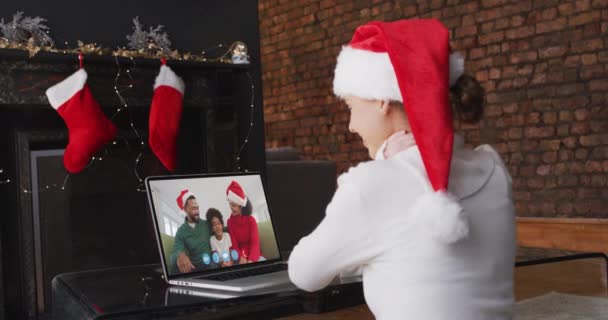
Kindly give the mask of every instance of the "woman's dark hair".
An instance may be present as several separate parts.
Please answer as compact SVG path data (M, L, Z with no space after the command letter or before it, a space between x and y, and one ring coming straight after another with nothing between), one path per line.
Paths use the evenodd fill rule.
M247 199L246 205L242 207L241 208L241 214L244 216L250 216L252 213L252 205L249 199Z
M223 227L224 224L223 219L223 218L219 210L218 210L214 208L209 208L206 213L206 219L211 230L212 231L211 221L214 217L218 218Z
M462 121L468 123L478 123L483 114L483 105L485 93L483 88L477 80L473 77L465 74L460 77L450 89L450 99L452 107Z

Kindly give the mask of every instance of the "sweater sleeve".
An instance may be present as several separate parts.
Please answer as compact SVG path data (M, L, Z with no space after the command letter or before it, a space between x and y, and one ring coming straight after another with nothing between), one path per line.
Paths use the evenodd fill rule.
M249 257L247 257L248 260L256 262L259 260L260 254L260 241L258 227L257 223L254 217L250 215L249 224L248 222L250 236L249 243Z
M341 184L326 210L326 216L317 228L309 236L303 237L293 250L289 259L288 271L291 281L301 289L311 292L321 289L329 284L340 272L353 270L369 261L379 253L380 245L372 241L370 225L374 216L365 215L366 209L359 191L351 184Z
M177 232L175 237L171 255L169 261L170 259L170 270L173 270L173 272L176 272L177 268L177 259L179 255L183 252L187 254L183 237L183 233L180 227Z

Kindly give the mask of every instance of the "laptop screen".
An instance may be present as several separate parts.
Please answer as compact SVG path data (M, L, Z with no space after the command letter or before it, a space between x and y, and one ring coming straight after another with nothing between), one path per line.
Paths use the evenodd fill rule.
M242 174L193 176L152 177L147 180L148 194L160 244L160 252L168 275L172 276L215 271L226 268L234 268L276 260L281 258L267 201L260 174L255 172Z

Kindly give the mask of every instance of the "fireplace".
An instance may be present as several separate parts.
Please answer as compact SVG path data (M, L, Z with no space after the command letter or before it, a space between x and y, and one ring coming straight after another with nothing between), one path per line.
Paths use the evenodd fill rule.
M141 141L147 141L148 118L153 81L160 62L141 59L133 61L137 64L132 90L123 95L130 107L112 118L119 129L119 138L105 147L82 173L69 176L63 166L63 152L68 140L68 133L62 119L47 103L44 90L72 73L77 65L75 57L44 55L31 60L14 53L0 50L0 162L0 166L12 183L0 185L0 199L4 205L0 226L3 279L0 283L0 298L4 293L8 318L44 318L50 311L50 284L53 277L61 273L118 266L158 262L158 252L146 200L140 179L153 175L168 174L147 147L141 148ZM186 81L186 93L178 143L178 173L229 172L237 169L235 157L246 135L250 119L249 109L251 94L247 66L178 62L170 64ZM116 61L108 56L85 59L91 90L109 118L116 113L117 98L113 88L118 66L124 68L134 62L127 59ZM245 149L242 157L250 170L263 170L263 150ZM254 132L250 139L263 139L263 134Z

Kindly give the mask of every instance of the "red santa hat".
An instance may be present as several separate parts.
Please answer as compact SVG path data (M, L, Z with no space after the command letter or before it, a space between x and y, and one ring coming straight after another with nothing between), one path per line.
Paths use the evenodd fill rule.
M183 190L182 190L176 200L177 202L178 208L183 211L185 211L184 208L189 197L194 197L194 194L187 189Z
M246 206L247 200L247 198L242 188L236 181L232 181L228 187L226 191L228 201L230 201L238 204L243 207Z
M422 196L412 208L435 237L445 243L453 243L467 236L468 232L467 219L457 199L447 193L453 145L453 123L452 112L449 100L449 87L462 75L464 67L461 55L450 54L449 39L449 32L441 22L433 19L416 19L391 22L371 22L357 28L351 42L339 53L334 80L334 93L341 98L350 95L366 99L373 99L403 102L414 137L418 146L430 185L427 193Z

